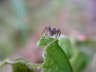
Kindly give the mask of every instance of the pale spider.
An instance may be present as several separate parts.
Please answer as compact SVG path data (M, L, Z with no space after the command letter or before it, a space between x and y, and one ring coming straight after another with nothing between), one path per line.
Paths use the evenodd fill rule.
M45 34L51 36L55 36L57 38L60 36L61 32L61 30L57 28L53 28L49 26L47 27L45 27L42 33L43 34Z

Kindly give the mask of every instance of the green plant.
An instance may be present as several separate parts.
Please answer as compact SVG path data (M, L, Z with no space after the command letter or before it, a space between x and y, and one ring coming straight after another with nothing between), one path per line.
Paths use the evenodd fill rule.
M9 60L11 59L4 60L4 61L0 63L0 66L7 64L11 64L12 66L13 72L37 72L38 68L42 69L39 71L42 72L80 72L84 69L87 64L88 59L87 58L88 56L84 54L84 53L79 50L79 49L75 44L75 42L73 38L66 36L61 36L57 38L52 36L50 36L43 34L37 44L38 44L38 46L44 47L43 56L44 61L43 62L42 64L32 64L31 62L27 61L24 59L17 59Z

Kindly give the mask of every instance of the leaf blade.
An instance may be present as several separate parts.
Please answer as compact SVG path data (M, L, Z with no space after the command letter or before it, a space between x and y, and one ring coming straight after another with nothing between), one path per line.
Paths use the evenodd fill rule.
M58 44L58 40L55 40L53 43L49 44L45 50L44 57L45 62L43 64L44 71L42 72L73 72L72 69L72 68L66 55L63 50L62 50Z

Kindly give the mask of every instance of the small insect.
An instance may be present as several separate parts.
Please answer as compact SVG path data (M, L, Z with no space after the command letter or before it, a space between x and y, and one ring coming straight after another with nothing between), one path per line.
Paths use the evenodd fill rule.
M55 36L56 38L60 36L61 32L61 30L57 28L53 28L50 26L46 27L45 27L42 33L46 34L50 36Z

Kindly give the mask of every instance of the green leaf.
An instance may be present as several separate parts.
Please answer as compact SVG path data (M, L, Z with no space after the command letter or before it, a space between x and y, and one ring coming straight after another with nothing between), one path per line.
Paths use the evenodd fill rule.
M4 61L0 63L0 66L5 66L3 65L10 64L12 67L12 72L36 72L35 69L35 65L34 65L31 63L23 59L19 58L18 59L10 60L11 59L4 60Z
M12 67L13 71L14 72L35 72L33 70L28 68L25 64L17 63L12 65L13 69Z
M37 43L38 46L43 46L43 47L50 43L50 42L54 40L55 39L49 36L43 35Z
M73 54L73 51L71 42L69 37L67 36L60 36L59 38L59 42L58 43L65 53L67 54L68 58L71 58Z
M73 72L72 69L72 68L67 57L67 56L62 49L58 44L58 39L52 38L54 39L51 39L52 37L51 38L49 37L46 38L46 37L44 37L40 39L39 43L44 42L43 45L43 47L45 43L46 44L44 50L44 56L43 54L44 58L44 63L42 64L43 70L43 72ZM49 38L49 39L46 39L48 38ZM40 43L39 45L41 45ZM50 39L50 42L49 40Z
M79 72L83 71L88 63L87 63L89 59L87 58L88 56L81 52L77 52L79 53L73 57L70 61L74 70L74 72Z
M65 36L61 36L59 39L59 44L60 46L67 55L69 58L71 64L74 71L75 72L80 72L86 67L88 60L88 55L86 55L82 52L80 51L78 47L77 47L75 42L73 38L71 40L71 37Z

